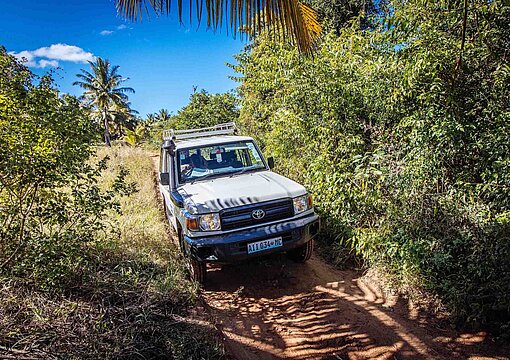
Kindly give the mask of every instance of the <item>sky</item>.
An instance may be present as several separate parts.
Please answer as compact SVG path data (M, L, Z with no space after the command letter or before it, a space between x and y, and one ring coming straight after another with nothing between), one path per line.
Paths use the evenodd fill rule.
M143 116L163 108L175 113L188 102L194 86L212 93L224 92L235 88L238 84L227 77L236 74L224 63L235 63L233 56L242 50L247 42L227 35L225 30L214 32L203 25L197 30L197 23L181 25L174 10L169 16L158 17L153 14L136 23L127 21L118 15L113 0L90 0L86 1L70 0L16 0L3 2L0 14L0 44L15 56L28 58L27 64L33 72L40 75L56 68L55 79L60 90L77 96L82 92L81 88L72 85L81 69L89 69L87 61L100 57L108 59L113 64L120 66L119 73L129 79L124 85L134 88L136 93L129 96L132 107Z

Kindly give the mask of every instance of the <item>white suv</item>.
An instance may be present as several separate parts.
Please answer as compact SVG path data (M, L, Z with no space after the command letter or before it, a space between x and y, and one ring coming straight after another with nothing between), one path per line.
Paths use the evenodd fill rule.
M161 148L159 186L163 197L166 216L178 235L181 250L188 261L192 278L203 283L206 276L206 263L231 263L271 253L285 251L295 261L304 262L310 258L313 250L313 240L319 230L319 218L314 212L311 198L303 186L270 170L273 166L273 158L266 161L252 137L234 136L235 123L228 123L208 128L178 131L166 130Z

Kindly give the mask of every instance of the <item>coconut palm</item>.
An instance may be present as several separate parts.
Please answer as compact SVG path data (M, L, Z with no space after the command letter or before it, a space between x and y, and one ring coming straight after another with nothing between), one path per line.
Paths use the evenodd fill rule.
M119 86L128 79L123 77L118 73L119 65L112 66L109 61L98 57L95 62L89 61L91 72L81 69L81 74L75 75L82 81L75 81L72 85L77 85L85 90L83 97L88 103L99 111L102 122L104 126L105 132L104 138L107 145L110 146L111 137L109 127L109 120L115 117L113 112L118 112L119 108L127 106L128 102L128 98L127 93L135 93L133 88Z
M147 114L146 117L145 122L152 124L157 121L157 118L155 114L151 113Z
M170 120L171 116L171 115L167 109L161 109L155 114L157 121L162 122L164 122Z
M190 22L195 18L200 23L204 8L207 19L207 26L216 29L223 27L223 20L227 24L225 28L235 34L240 31L247 32L251 37L264 29L276 28L275 34L281 35L285 38L291 38L296 42L300 50L309 53L321 32L321 28L316 11L301 0L190 0L190 11L189 16ZM125 17L132 20L138 20L151 9L157 14L169 14L172 3L177 3L179 19L183 21L182 0L116 0L117 11Z

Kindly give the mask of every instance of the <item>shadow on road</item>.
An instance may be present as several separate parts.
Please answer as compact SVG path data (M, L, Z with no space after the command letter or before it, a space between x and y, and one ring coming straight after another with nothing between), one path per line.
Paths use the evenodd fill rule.
M387 298L371 283L360 278L360 274L353 271L338 271L317 258L312 258L307 264L295 264L281 254L244 264L213 268L209 269L208 283L203 292L204 297L225 337L226 346L231 355L239 359L268 359L281 358L304 359L395 359L404 358L431 359L492 357L502 359L507 359L508 349L495 348L483 333L471 334L458 334L446 325L408 308L406 302L397 298Z

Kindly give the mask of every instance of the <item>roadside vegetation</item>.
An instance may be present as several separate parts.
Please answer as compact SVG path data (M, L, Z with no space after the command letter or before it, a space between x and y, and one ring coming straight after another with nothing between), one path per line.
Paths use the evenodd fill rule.
M2 50L0 54L0 166L2 170L0 184L0 357L13 358L29 357L44 358L220 358L222 352L206 323L195 318L191 313L197 298L197 286L185 278L185 271L161 211L155 188L151 154L143 150L124 147L105 148L92 146L100 131L94 127L87 111L80 107L77 99L69 96L59 97L49 76L38 80L22 65Z
M313 57L303 57L286 42L275 41L269 32L262 34L239 55L233 67L239 74L241 105L240 123L244 132L258 139L267 155L275 156L278 171L306 185L313 195L324 224L322 239L333 261L341 265L352 254L362 261L365 268L379 268L396 287L409 296L425 291L435 295L451 314L457 325L488 329L501 339L510 339L510 153L510 26L510 8L506 1L400 1L377 2L377 7L368 7L353 0L348 7L336 2L319 1L328 30Z
M179 110L175 114L169 114L166 110L162 109L156 114L148 114L145 124L151 124L148 136L138 141L153 147L159 147L161 142L163 130L168 129L189 129L212 126L217 124L229 122L235 122L239 117L239 100L236 95L232 92L221 94L211 94L204 90L201 90L190 95L189 103Z

